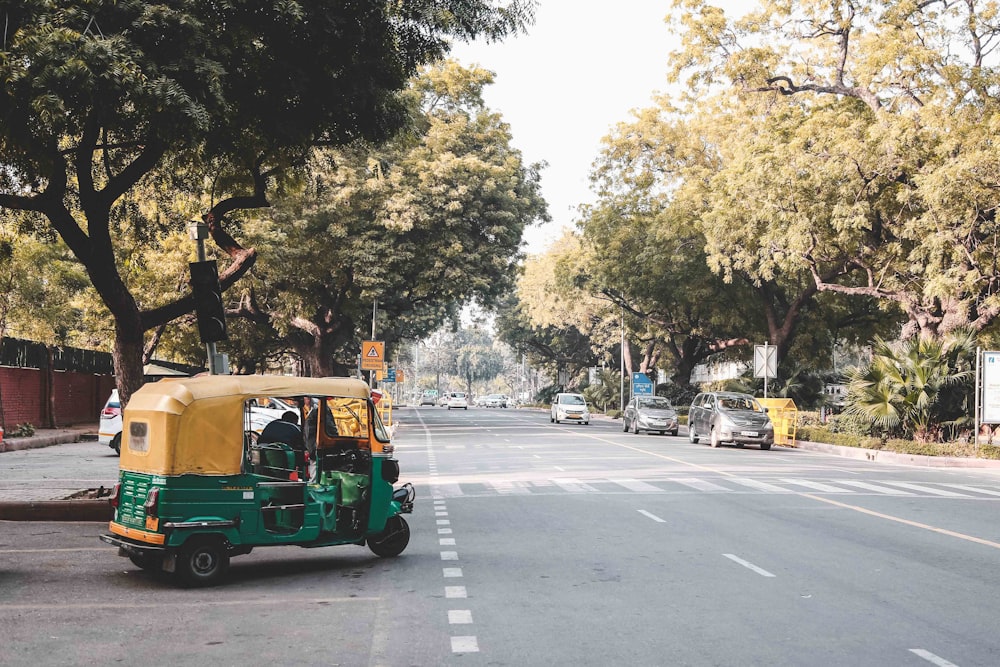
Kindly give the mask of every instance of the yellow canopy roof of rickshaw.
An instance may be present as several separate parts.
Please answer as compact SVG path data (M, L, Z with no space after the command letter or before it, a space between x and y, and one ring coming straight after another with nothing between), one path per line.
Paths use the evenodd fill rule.
M167 379L145 385L133 394L123 413L123 438L120 463L120 469L161 475L196 474L232 475L241 472L244 447L244 403L247 399L262 396L285 397L308 395L368 399L371 391L365 381L349 378L311 378L254 375L250 376L204 376L192 378ZM145 451L131 445L132 433L139 434L144 430L147 440Z

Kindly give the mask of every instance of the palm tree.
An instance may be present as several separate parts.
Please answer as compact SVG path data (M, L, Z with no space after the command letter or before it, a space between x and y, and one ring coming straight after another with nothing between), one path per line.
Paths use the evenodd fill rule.
M875 428L887 434L908 436L920 441L936 440L943 426L960 424L967 417L969 389L974 376L972 363L976 346L975 334L970 331L957 331L940 338L927 337L895 343L888 342L880 338L875 340L871 362L867 366L853 369L848 374L848 389L845 411L870 421Z

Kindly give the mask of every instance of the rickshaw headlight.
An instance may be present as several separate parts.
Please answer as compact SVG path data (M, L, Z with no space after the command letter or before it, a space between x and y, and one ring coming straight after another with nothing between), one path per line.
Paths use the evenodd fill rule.
M160 488L154 487L148 492L146 500L144 504L144 509L148 517L158 517L158 501Z

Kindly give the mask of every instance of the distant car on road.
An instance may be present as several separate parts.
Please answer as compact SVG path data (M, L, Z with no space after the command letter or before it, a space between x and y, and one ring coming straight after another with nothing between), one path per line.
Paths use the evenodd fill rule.
M449 410L455 408L468 409L468 401L465 393L461 392L451 392L447 394L447 406Z
M571 393L560 393L555 396L551 407L550 422L554 422L558 425L562 421L571 421L580 422L584 424L589 424L590 416L589 410L585 399L581 394Z
M504 394L490 394L482 399L482 406L488 408L507 408L509 405L509 400Z
M100 414L99 419L98 439L100 443L106 444L120 456L122 425L122 412L118 390L113 389Z
M747 394L730 392L708 392L696 395L690 409L688 429L690 442L697 443L701 437L707 437L712 447L717 447L724 442L731 442L741 447L747 444L758 444L762 450L770 450L774 439L773 425L765 409L758 403L754 397Z
M421 396L419 406L428 405L434 406L438 399L438 390L424 390Z
M677 435L679 427L677 413L667 398L658 396L634 396L629 402L625 409L623 416L623 431L637 434L641 431L651 432L656 431L662 435L668 432L672 435Z

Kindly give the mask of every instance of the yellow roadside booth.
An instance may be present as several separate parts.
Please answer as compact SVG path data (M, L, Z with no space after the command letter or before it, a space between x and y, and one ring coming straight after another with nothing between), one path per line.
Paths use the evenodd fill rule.
M760 405L768 410L768 415L772 422L774 429L774 444L781 445L794 445L797 425L797 409L792 399L786 398L756 398Z

